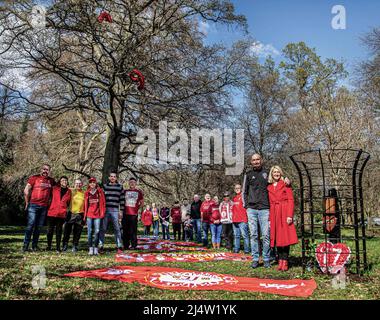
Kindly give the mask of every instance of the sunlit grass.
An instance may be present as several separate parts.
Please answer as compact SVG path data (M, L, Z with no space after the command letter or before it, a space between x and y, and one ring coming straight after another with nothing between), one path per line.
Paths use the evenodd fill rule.
M125 264L115 262L115 253L112 234L107 236L106 254L98 256L88 256L87 251L85 231L83 232L80 244L81 250L74 255L70 250L66 253L46 252L46 251L22 253L21 249L24 229L20 227L0 227L0 299L126 299L163 299L167 300L184 299L241 299L245 300L268 299L298 299L290 297L254 292L198 291L175 291L158 289L136 283L131 284L93 279L63 277L65 273L83 270L88 270ZM315 272L308 272L302 275L302 267L298 265L294 266L286 273L276 271L274 266L268 270L261 267L255 270L250 267L250 262L236 262L228 261L193 263L180 262L172 263L158 263L130 264L134 265L147 265L168 266L201 271L208 271L242 276L283 279L303 278L308 279L313 277L317 283L318 287L309 299L380 299L380 238L373 237L367 240L368 260L371 265L371 270L363 276L350 275L350 282L346 289L333 289L331 282L331 277ZM47 278L46 289L35 290L32 285L33 273L31 268L36 265L45 267ZM290 252L295 262L301 253L300 245L296 245ZM42 233L40 244L42 250L46 245L46 236Z

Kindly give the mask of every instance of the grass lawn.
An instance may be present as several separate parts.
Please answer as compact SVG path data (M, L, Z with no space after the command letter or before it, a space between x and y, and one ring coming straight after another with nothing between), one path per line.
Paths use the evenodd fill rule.
M106 238L106 253L100 256L88 256L86 242L86 229L83 230L80 245L80 251L74 255L71 251L64 253L49 252L45 251L22 253L21 250L24 233L24 227L0 227L0 299L4 300L11 299L108 299L135 300L156 299L173 300L177 299L184 300L199 299L203 300L212 299L240 299L244 300L273 299L298 299L290 297L253 292L199 291L179 291L163 290L134 283L133 284L93 279L64 277L63 274L70 272L108 267L126 264L114 262L115 251L113 245L113 235L109 234ZM309 299L380 299L380 237L373 237L367 240L368 258L371 268L364 276L349 275L350 281L345 289L333 289L330 277L316 272L308 272L303 275L301 266L293 266L287 273L279 272L273 267L267 270L262 267L254 270L250 267L250 262L237 262L227 261L195 263L178 262L174 263L136 263L130 265L147 265L168 266L201 271L206 271L229 274L237 276L255 277L279 279L289 279L300 278L309 279L313 277L317 283L317 288ZM45 268L47 277L46 288L38 290L32 287L33 272L32 267L39 264ZM291 255L297 260L300 255L300 246L294 246L291 251ZM39 245L42 250L46 247L46 235L42 232Z

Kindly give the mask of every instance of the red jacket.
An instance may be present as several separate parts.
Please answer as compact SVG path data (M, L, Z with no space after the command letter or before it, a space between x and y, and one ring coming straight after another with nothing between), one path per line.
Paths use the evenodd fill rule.
M222 223L221 222L221 214L219 209L219 205L214 202L212 206L212 212L210 218L210 222L211 224L215 224L215 221L218 220L219 220L218 224Z
M52 217L62 218L66 218L67 212L67 210L70 204L71 196L71 190L68 188L61 200L61 187L59 186L54 186L52 189L52 197L47 216Z
M296 244L298 240L294 223L287 225L287 217L293 218L294 212L294 202L293 193L291 187L286 186L284 182L280 179L275 188L273 184L271 184L267 187L269 196L270 208L270 242L271 247L277 246L278 247L286 246Z
M106 209L105 195L103 190L99 187L97 187L97 191L99 195L98 200L97 210L95 212L94 210L94 206L89 203L90 197L90 189L88 189L85 193L84 214L84 220L86 217L93 218L104 218Z
M212 200L208 200L210 201L204 201L201 206L200 210L202 219L200 220L203 222L210 223L210 219L212 212L212 208L214 204L214 201Z
M181 208L179 207L174 207L171 209L171 213L172 223L175 224L180 224L182 223L181 214Z
M248 223L248 219L246 210L243 205L242 194L242 193L235 195L234 199L233 197L232 216L232 222L234 223L238 223L243 222Z
M141 220L144 226L151 226L153 223L153 215L151 211L149 210L145 210L142 212L141 219Z

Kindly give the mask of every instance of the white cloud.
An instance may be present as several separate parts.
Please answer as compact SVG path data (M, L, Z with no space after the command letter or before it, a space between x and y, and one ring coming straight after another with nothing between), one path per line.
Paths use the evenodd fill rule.
M210 24L203 20L200 20L199 23L198 27L200 32L202 33L206 36L207 36L210 29Z
M271 44L264 44L259 41L254 41L251 46L250 49L251 53L260 57L266 57L270 55L272 56L276 56L280 54L280 52Z

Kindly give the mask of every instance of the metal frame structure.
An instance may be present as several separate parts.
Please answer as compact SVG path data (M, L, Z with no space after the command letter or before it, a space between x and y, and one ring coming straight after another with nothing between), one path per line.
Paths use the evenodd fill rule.
M317 149L298 153L291 155L290 158L298 172L299 180L299 203L300 219L299 223L302 246L302 261L303 271L315 267L314 253L312 248L320 242L334 241L348 244L351 249L351 262L348 270L357 274L362 274L368 267L366 246L365 221L362 181L364 169L371 155L363 150L343 149L325 150ZM326 209L324 205L329 191L333 189L337 192L336 204L339 209L337 213L337 223L336 227L338 231L333 239L330 233L326 231Z

